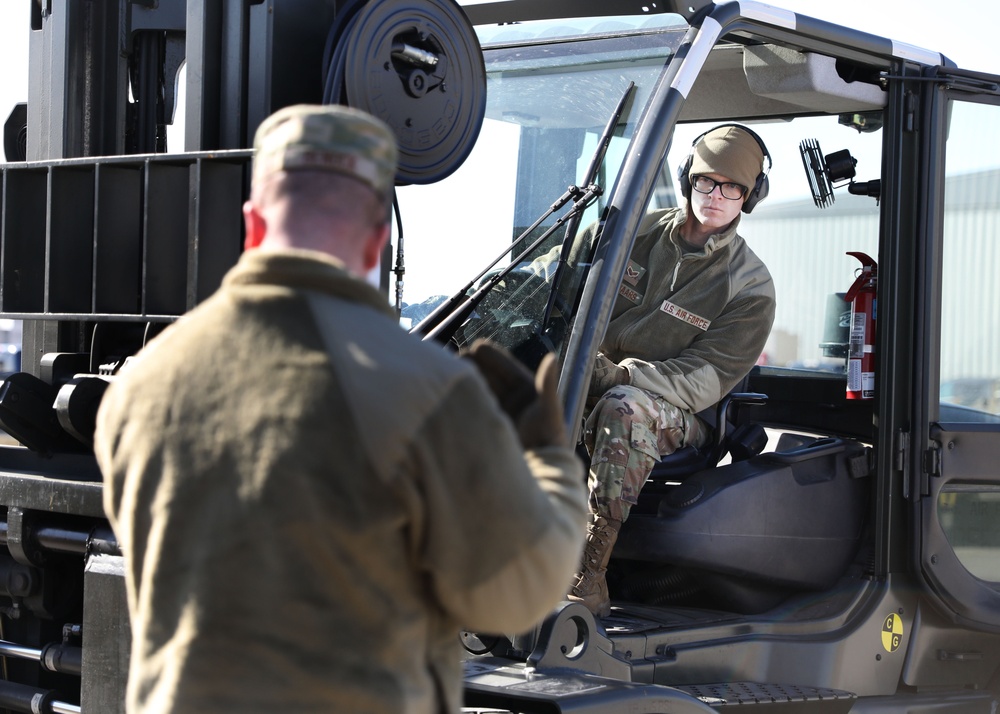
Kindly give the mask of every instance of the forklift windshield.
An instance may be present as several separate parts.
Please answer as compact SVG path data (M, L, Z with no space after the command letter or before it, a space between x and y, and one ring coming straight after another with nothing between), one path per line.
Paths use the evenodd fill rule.
M590 259L592 234L580 230L596 222L604 208L641 112L687 28L679 16L660 15L649 18L623 18L612 23L617 30L631 22L632 31L601 36L577 20L481 28L487 83L485 120L472 154L454 174L431 186L400 187L398 193L405 238L406 277L401 306L403 326L414 328L449 297L471 293L487 284L493 287L471 313L465 327L450 336L458 347L486 336L519 353L527 361L542 351L559 351ZM530 262L566 242L565 260L557 282L540 280ZM658 206L675 205L671 184L664 178L656 199ZM549 296L557 283L558 296Z

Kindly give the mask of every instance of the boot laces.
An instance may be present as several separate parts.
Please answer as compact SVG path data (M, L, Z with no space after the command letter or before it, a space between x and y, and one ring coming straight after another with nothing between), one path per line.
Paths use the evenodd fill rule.
M583 553L585 566L589 565L598 566L601 562L603 551L608 545L610 541L609 535L606 531L606 528L594 527L588 534Z

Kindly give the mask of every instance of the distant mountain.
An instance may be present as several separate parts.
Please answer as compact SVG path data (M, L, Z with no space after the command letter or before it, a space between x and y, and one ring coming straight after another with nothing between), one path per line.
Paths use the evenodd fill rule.
M435 295L421 302L410 305L405 303L401 310L401 317L410 320L410 323L413 327L425 318L438 306L450 298L446 295Z

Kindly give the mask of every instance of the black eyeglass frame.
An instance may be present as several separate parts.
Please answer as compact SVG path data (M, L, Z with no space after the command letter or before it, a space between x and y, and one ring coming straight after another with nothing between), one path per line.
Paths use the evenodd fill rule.
M740 200L744 198L748 192L749 188L735 182L719 182L707 176L699 174L691 174L691 185L692 189L706 195L711 194L718 185L722 197L728 200ZM739 195L735 196L727 195L727 187L739 187ZM707 190L698 187L698 183L702 181L706 181L711 183L711 187Z

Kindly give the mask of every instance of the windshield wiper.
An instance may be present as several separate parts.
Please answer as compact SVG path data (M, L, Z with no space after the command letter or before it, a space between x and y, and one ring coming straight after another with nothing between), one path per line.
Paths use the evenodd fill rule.
M634 89L635 83L630 81L614 112L610 118L600 138L597 148L585 175L584 185L594 185L599 171L603 163L611 139ZM573 244L572 238L576 233L579 223L579 212L574 216L576 220L567 227L562 244L559 258L552 279L552 286L543 316L542 325L544 330L549 323L561 283L565 274Z
M477 306L488 293L542 243L571 218L579 218L580 214L603 194L603 190L594 180L606 153L611 136L635 85L630 82L617 106L600 139L587 171L584 187L573 185L536 220L496 257L492 262L463 288L436 308L411 330L411 334L422 335L424 340L449 341L461 325L470 317ZM573 206L511 261L504 269L494 274L470 295L475 285L501 260L548 218L572 199ZM562 264L568 249L565 244L569 242L565 238L557 273ZM549 304L546 309L546 318L551 309L552 297L550 293Z
M410 330L410 334L423 335L426 340L430 335L430 330L440 323L444 315L451 313L460 305L469 299L469 293L478 281L490 271L497 263L534 230L547 218L571 200L583 193L577 186L570 186L566 192L540 217L507 247L464 287L432 311L422 320ZM536 241L519 258L532 249L541 241ZM516 261L512 261L511 266L516 265ZM498 279L493 279L492 284L496 283ZM550 230L543 238L551 234Z
M505 268L494 274L471 295L467 294L472 288L477 280L488 272L510 249L505 250L497 259L462 291L453 296L441 309L437 309L410 331L416 334L423 334L423 340L449 341L457 330L472 314L475 309L485 296L543 242L568 220L583 211L603 193L601 187L593 184L584 189L572 185L564 195L574 199L572 207L510 262ZM432 322L436 314L445 313L449 313L433 326L428 325L428 332L423 332L425 323ZM515 245L530 233L530 227L511 246ZM551 213L551 209L532 226L535 227ZM561 206L567 201L560 197Z

